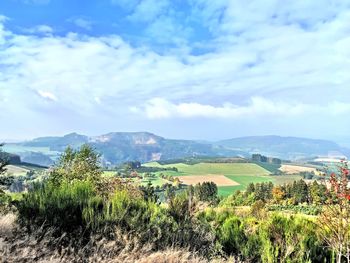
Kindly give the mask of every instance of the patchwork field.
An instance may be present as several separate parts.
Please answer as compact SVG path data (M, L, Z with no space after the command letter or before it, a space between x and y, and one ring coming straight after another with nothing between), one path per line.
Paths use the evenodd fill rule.
M269 171L256 164L250 163L202 163L191 165L181 163L173 164L161 165L157 162L145 163L144 166L153 167L158 167L169 168L174 167L178 169L177 175L184 175L182 176L191 175L205 175L209 174L229 175L257 175L261 176L265 175L269 175L270 173Z
M21 167L12 165L7 165L9 166L6 166L7 171L5 172L8 174L14 175L15 176L22 176L26 175L26 173L30 170Z
M277 176L271 176L271 173L267 170L256 164L252 163L202 163L191 165L181 163L162 165L156 162L144 164L143 166L168 168L174 167L178 169L178 172L174 171L167 171L157 172L158 176L160 173L177 177L185 184L194 184L206 181L211 181L217 184L218 186L219 195L226 196L237 190L244 190L249 183L272 182L276 182ZM284 178L284 182L289 181L288 178Z
M196 175L192 176L180 176L178 177L182 183L189 185L194 185L199 183L208 182L213 182L218 186L236 186L240 184L236 182L223 175L202 175L204 176Z
M307 167L296 165L291 165L283 164L279 169L283 172L287 174L297 174L301 172L317 172L316 168L311 167Z

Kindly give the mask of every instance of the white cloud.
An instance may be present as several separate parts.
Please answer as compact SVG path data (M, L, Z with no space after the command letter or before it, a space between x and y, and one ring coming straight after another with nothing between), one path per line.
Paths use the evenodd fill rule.
M340 130L347 131L350 124L348 119L343 120L344 113L348 113L350 97L349 88L350 48L349 26L350 10L340 1L334 1L334 5L322 0L323 6L317 7L318 1L308 7L305 3L311 1L287 1L283 5L276 1L250 1L252 5L237 1L214 1L192 0L196 6L195 15L202 18L214 37L203 42L183 41L192 34L172 17L154 11L157 18L150 23L147 32L151 38L159 39L166 43L180 43L181 49L164 49L161 54L154 51L152 45L131 46L129 42L117 35L108 35L100 37L70 33L63 35L50 34L50 30L40 30L46 34L20 34L9 31L4 21L0 19L0 98L6 98L7 103L0 103L0 114L13 116L8 127L20 130L20 120L28 111L31 121L35 119L38 124L52 118L59 121L60 116L74 116L93 130L97 125L91 126L91 118L104 119L108 123L115 123L115 119L120 120L120 127L127 127L130 107L135 112L143 111L139 120L137 114L132 115L133 123L137 123L147 117L160 120L175 117L188 118L203 117L207 118L236 119L243 115L253 118L261 113L283 119L298 117L290 126L297 122L299 130L316 129L326 119ZM197 45L209 46L211 51L194 56L190 52ZM54 112L55 118L44 116L43 112ZM130 8L132 13L139 1L135 1ZM128 1L121 0L117 3L126 5ZM61 125L76 124L72 121ZM152 100L155 96L163 99ZM146 100L148 105L142 106ZM56 103L46 103L51 100Z
M93 22L87 19L81 18L73 18L75 19L70 19L68 20L77 26L86 30L91 30L93 25Z
M57 100L56 96L52 93L47 91L38 90L37 92L39 96L40 95L43 98L53 101L57 101Z
M130 111L136 114L144 115L150 119L184 118L196 118L200 117L207 118L226 118L231 119L242 118L271 117L269 116L280 117L300 116L314 114L336 115L343 114L350 114L350 103L334 102L324 105L313 104L293 103L282 101L274 101L259 97L253 97L248 105L235 105L230 103L226 103L221 106L215 106L207 104L193 103L180 103L176 104L162 98L156 98L149 100L142 108L132 107L131 106Z
M48 34L52 34L54 30L53 29L53 28L47 25L40 25L30 28L23 29L24 32L33 34L35 33Z

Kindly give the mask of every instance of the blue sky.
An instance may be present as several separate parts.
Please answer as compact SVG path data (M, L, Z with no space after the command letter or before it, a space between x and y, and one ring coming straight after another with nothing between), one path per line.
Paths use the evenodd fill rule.
M0 130L0 138L23 139L46 135L61 135L73 131L90 135L95 135L113 131L150 131L166 137L211 140L241 136L273 134L319 138L348 138L350 122L350 2L346 0L285 0L253 0L249 1L227 0L89 0L1 0L0 7L0 118L5 124Z

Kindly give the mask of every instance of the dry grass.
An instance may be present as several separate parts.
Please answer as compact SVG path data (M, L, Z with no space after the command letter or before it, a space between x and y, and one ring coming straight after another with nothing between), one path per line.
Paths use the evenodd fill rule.
M194 185L199 183L208 182L213 182L218 186L236 186L240 184L230 179L223 175L207 174L209 175L203 175L183 176L178 176L178 177L184 184L191 185L189 184Z
M10 213L5 215L0 215L0 237L4 238L6 237L10 237L12 234L15 224L16 217L14 214Z
M3 263L40 262L98 262L105 263L109 262L122 263L122 262L129 263L152 263L203 263L208 261L189 251L169 248L163 251L155 251L153 245L148 245L140 244L137 239L117 231L115 240L111 241L97 236L92 237L88 243L83 245L81 240L77 239L73 240L69 238L65 234L60 237L53 237L53 229L49 230L37 229L34 233L28 234L15 223L16 217L13 213L4 216L0 217L0 262Z

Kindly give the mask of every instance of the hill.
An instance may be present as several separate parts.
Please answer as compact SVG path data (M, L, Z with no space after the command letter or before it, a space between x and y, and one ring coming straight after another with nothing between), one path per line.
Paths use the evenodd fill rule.
M5 145L4 149L11 152L18 154L25 160L42 165L48 165L53 163L58 154L64 150L68 146L76 148L85 143L89 143L101 154L104 165L115 165L127 161L131 161L138 160L142 162L173 159L186 157L201 156L233 156L242 155L240 151L231 150L208 143L200 142L192 140L179 140L167 139L148 132L115 132L97 136L90 137L74 133L68 134L62 137L43 137L25 142Z
M320 140L304 138L292 137L270 136L249 136L251 137L232 138L234 139L223 140L215 143L215 144L226 148L232 150L242 151L250 153L259 153L289 160L293 160L318 156L343 156L350 157L350 150L340 146L334 142L325 140Z
M21 163L21 160L19 156L15 154L12 154L5 152L0 151L0 160L5 160L10 164L16 165Z
M5 145L4 150L19 155L24 161L45 166L51 165L60 153L69 145L75 149L85 143L89 143L101 154L102 158L103 164L107 166L113 166L128 161L133 161L137 160L143 162L202 156L207 157L232 157L237 156L248 157L253 153L259 153L270 156L291 160L321 156L335 155L340 156L350 156L350 150L346 149L331 141L291 137L269 136L261 136L237 138L215 142L207 142L191 140L179 140L169 139L147 132L115 132L97 136L87 136L73 133L60 137L43 137L20 143L14 143Z

